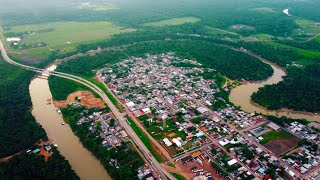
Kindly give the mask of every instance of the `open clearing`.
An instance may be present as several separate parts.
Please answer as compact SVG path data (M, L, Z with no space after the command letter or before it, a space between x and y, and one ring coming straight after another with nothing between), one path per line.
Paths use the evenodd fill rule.
M254 8L251 10L258 11L266 12L273 13L279 13L277 12L271 8L267 7L260 7L258 8Z
M87 91L78 91L71 94L67 97L67 100L63 101L54 101L54 103L55 107L60 108L66 108L69 103L76 102L76 97L81 98L80 103L88 108L94 108L96 107L105 108L105 106L104 102L100 99L95 97L91 92Z
M58 46L83 42L94 41L108 38L113 35L121 33L134 31L134 29L125 29L119 26L109 22L60 22L58 23L36 24L32 25L20 26L15 26L11 28L9 32L27 32L31 33L21 40L21 43L35 44L44 43L53 48Z
M170 26L175 26L184 24L189 23L195 23L200 21L201 19L193 17L185 17L183 18L176 18L170 19L159 21L147 23L143 24L146 26L153 26L157 27Z
M236 33L229 31L227 31L222 29L206 26L205 27L205 28L208 34L211 35L223 35L232 37L236 38L240 38L240 35Z
M300 140L291 134L285 131L271 131L267 133L262 135L263 139L264 138L260 143L262 144L271 151L278 156L289 150L297 145L299 141Z

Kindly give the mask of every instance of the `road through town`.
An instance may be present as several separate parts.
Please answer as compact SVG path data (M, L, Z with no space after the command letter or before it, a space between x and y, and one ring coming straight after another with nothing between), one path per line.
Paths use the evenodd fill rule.
M102 90L98 87L92 83L80 77L72 75L66 73L56 72L49 72L44 69L34 67L21 64L14 61L10 59L2 42L1 40L0 42L0 46L1 54L4 59L4 60L13 65L17 66L40 73L43 73L71 80L82 84L86 86L91 89L99 95L110 108L115 116L119 121L121 125L122 126L123 126L129 135L133 140L138 148L142 153L148 161L154 171L159 175L161 179L176 179L172 175L165 170L151 154L143 143L140 139L135 133L129 125L123 116L113 104Z

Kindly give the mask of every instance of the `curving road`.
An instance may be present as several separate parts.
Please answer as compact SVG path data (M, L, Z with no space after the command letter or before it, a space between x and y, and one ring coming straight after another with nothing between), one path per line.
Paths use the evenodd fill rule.
M133 140L138 148L142 153L145 157L145 158L149 163L152 167L152 168L155 172L155 174L159 174L159 178L166 180L166 179L175 180L176 178L174 177L163 168L153 156L137 135L135 133L127 122L125 118L123 116L113 104L102 90L94 84L80 77L60 72L53 72L55 71L50 72L45 69L38 68L30 66L25 65L14 61L8 56L5 48L1 40L0 41L0 46L1 54L5 61L15 66L18 66L28 70L51 75L67 79L77 82L86 86L91 89L99 95L110 108L115 116L119 121L120 124L126 131Z

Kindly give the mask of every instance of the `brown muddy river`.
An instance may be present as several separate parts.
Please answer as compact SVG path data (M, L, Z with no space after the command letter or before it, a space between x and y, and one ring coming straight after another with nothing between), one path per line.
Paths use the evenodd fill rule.
M38 123L40 123L45 130L49 138L53 140L55 144L58 144L58 149L63 156L67 159L72 167L80 178L84 180L110 180L112 179L107 173L100 161L85 148L79 140L77 136L74 135L69 125L62 125L63 119L61 114L57 113L56 108L52 105L47 105L47 100L52 98L47 79L39 78L35 78L30 84L29 89L32 102L33 106L32 114L33 114ZM51 68L55 68L54 66Z
M261 59L259 59L265 63L270 65L273 69L274 70L274 74L266 80L264 81L242 85L237 87L232 90L229 97L230 101L234 103L237 106L241 106L241 109L247 112L254 113L254 112L261 113L267 115L273 115L278 117L285 116L286 116L293 119L306 119L309 121L315 121L320 122L320 116L312 113L296 111L284 109L278 110L270 110L255 103L251 100L251 95L255 92L257 92L259 88L265 86L263 85L268 85L275 84L283 80L282 76L286 76L286 72L283 69L276 65L268 61L266 61Z

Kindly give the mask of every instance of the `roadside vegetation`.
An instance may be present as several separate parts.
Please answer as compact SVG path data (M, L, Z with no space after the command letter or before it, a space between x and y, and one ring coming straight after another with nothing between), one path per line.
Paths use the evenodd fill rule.
M143 133L141 129L137 126L131 118L127 116L126 118L130 124L131 127L141 140L151 153L156 159L158 162L162 163L163 161L163 160L160 154L157 153L159 152L156 152L152 146L152 144L150 140L147 136L147 135Z
M79 83L75 82L71 80L66 79L54 76L50 76L49 78L49 82L50 90L52 94L54 100L66 100L69 94L70 94L77 91L92 91L89 88Z

